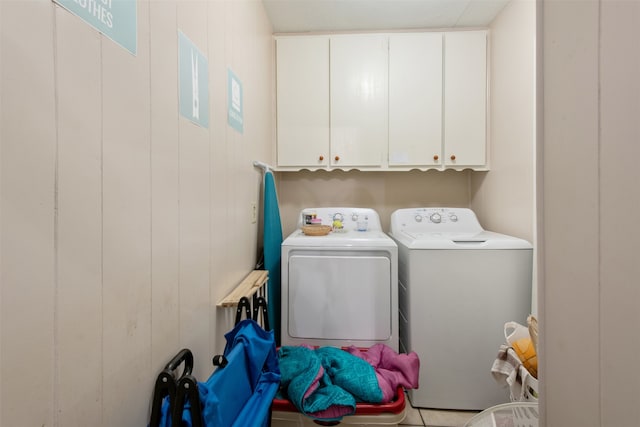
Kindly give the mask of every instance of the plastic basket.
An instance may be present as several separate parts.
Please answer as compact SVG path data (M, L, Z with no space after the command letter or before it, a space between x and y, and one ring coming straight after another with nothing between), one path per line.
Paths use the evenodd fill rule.
M537 403L523 402L513 402L494 406L487 409L476 415L467 422L464 427L539 427L539 415Z
M522 381L521 395L516 397L511 395L511 401L528 402L538 402L538 380L532 375L528 371L523 365L519 365L519 375Z

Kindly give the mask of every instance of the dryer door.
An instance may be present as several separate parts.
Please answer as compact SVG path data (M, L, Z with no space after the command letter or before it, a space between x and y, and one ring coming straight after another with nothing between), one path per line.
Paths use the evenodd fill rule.
M361 341L385 341L391 337L391 261L388 253L378 251L345 253L338 255L334 252L325 255L320 252L308 254L301 251L289 257L288 306L288 318L287 325L289 336L299 339Z

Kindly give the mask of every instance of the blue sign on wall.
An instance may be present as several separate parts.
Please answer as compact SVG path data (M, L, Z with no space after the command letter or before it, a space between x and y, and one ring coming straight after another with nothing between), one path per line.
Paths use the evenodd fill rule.
M206 57L202 53L181 31L178 31L179 79L179 109L182 116L205 128L208 128L209 120L208 62Z
M80 18L103 34L135 55L137 51L137 0L52 0Z
M229 69L228 72L228 123L239 132L243 134L243 93L242 84L237 76Z

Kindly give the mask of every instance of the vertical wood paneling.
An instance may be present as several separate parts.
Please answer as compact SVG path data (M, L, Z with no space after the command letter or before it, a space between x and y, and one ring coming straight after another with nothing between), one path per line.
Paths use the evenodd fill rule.
M244 257L250 254L257 254L258 242L262 243L262 233L258 234L258 224L251 224L251 203L259 201L262 179L256 176L252 160L271 159L271 150L276 143L271 144L272 138L270 120L275 120L275 115L271 116L275 105L271 96L271 90L275 81L275 77L272 73L271 58L275 58L275 52L270 49L275 44L273 39L266 30L270 30L270 26L265 26L266 16L263 7L252 1L250 14L251 19L247 21L250 26L249 32L250 36L250 54L247 60L247 78L250 83L249 89L252 97L247 104L250 113L249 117L252 123L249 149L243 151L244 157L242 161L243 169L243 186L248 189L245 204L242 208L247 236L242 240L246 242ZM265 65L259 68L252 65L256 61Z
M227 54L231 38L227 30L228 20L228 11L231 7L230 2L208 2L209 30L209 58L210 106L212 119L210 123L210 162L211 166L210 207L211 212L210 225L211 252L210 259L210 279L212 307L231 290L236 272L230 267L231 257L228 247L232 244L230 238L233 232L232 226L225 224L231 208L223 201L231 199L228 154L231 145L227 140L227 133L236 132L228 126L226 109L227 101L227 68L229 64ZM231 324L225 324L223 310L215 310L210 321L212 336L210 353L218 353L223 345L223 335Z
M56 387L58 396L57 423L62 426L83 425L100 426L102 401L102 272L101 137L101 41L98 33L62 8L56 7L56 62L58 125L58 217L57 232L58 238L57 275L57 382Z
M275 42L272 36L272 26L266 14L265 8L257 8L258 18L256 28L256 35L257 43L255 56L262 64L266 64L264 70L252 66L252 78L261 89L261 98L258 108L258 113L259 117L256 120L256 124L261 133L260 140L256 141L255 152L259 159L276 159L276 112L274 108L275 102Z
M232 211L228 214L232 217L233 229L240 234L230 236L231 241L238 242L232 244L231 265L237 273L239 282L247 271L254 266L246 263L247 255L255 253L253 243L258 237L254 234L258 227L250 222L250 205L253 194L253 174L252 157L256 151L254 147L261 143L261 137L256 126L254 114L258 107L260 96L260 87L252 78L252 65L255 58L255 38L256 24L254 11L257 5L253 2L231 2L234 18L232 32L234 46L231 57L230 67L243 84L243 109L244 131L240 133L229 127L229 131L232 138L228 143L231 150L230 168L229 173L235 177L231 185L231 194L236 194L231 205Z
M153 386L151 367L151 239L150 143L149 6L148 1L138 1L138 51L135 57L110 41L103 39L103 277L104 348L103 389L104 394L103 421L105 426L146 425L146 414L139 409L148 407L148 395Z
M195 373L198 378L206 379L212 371L211 358L209 351L209 325L210 307L209 266L210 168L209 129L199 126L180 116L179 126L180 138L179 144L180 170L180 331L182 345L193 349L195 360ZM207 5L203 2L178 4L178 27L205 55L208 50L207 23Z
M0 399L2 403L1 426L23 425L30 426L51 425L53 421L54 401L54 343L55 243L54 239L56 131L54 93L53 5L49 2L42 0L25 2L4 2L0 24L2 65L0 88L2 99L0 115L0 128L2 145L0 233L1 237L1 301L0 338L2 342Z
M193 348L200 380L211 374L210 356L223 350L223 335L232 325L213 304L244 277L255 264L256 226L249 223L249 202L258 200L260 176L250 163L255 158L270 162L262 153L273 153L270 119L252 120L243 135L229 129L226 109L227 67L236 71L251 94L243 99L251 117L271 108L271 76L272 62L269 24L260 2L138 2L138 54L134 56L50 0L0 2L1 41L0 112L1 211L0 372L0 426L112 426L147 425L154 380L160 369L182 344ZM178 116L177 21L210 58L210 130L200 128Z
M235 197L230 195L239 195L244 191L240 184L242 172L238 158L240 147L247 143L243 133L238 132L226 123L226 135L225 142L227 146L227 162L225 183L230 196L225 221L230 230L241 230L244 225L239 219L239 210L240 200L245 196ZM242 41L244 24L242 20L244 2L229 2L226 10L227 18L225 22L225 28L227 44L225 51L226 68L230 68L239 79L246 85L244 73L240 65L246 48ZM241 269L236 266L242 255L240 248L235 242L241 240L241 234L225 232L225 240L228 248L227 264L230 268L231 277L237 276L237 281L241 280ZM224 69L225 77L224 90L226 102L225 107L225 118L227 115L226 111L228 100L227 69ZM248 95L245 88L243 95L243 102L245 102ZM215 224L216 229L221 229L223 224ZM246 130L247 123L245 117L244 122Z
M179 158L178 99L177 39L176 14L177 9L175 2L150 2L150 28L151 132L152 258L152 366L155 372L159 372L171 357L180 349L179 222Z
M598 425L600 418L600 348L599 344L600 312L599 228L598 135L598 48L599 6L597 1L571 2L553 0L544 4L544 181L544 254L545 275L544 280L544 316L541 321L544 350L541 377L547 392L541 396L546 413L545 426ZM566 357L580 348L579 361Z
M256 237L251 238L251 230L257 229L250 221L250 206L252 194L252 155L255 151L255 146L260 143L258 130L256 125L254 112L258 109L258 104L260 97L260 89L252 78L252 64L255 59L255 2L234 2L240 13L235 24L235 39L240 43L241 49L234 49L234 61L233 70L243 83L243 111L244 129L238 140L232 147L235 152L233 167L236 177L234 194L238 195L234 200L234 210L233 214L236 224L235 230L239 230L241 238L234 247L235 255L234 260L238 262L237 267L242 274L253 266L247 265L243 266L241 260L246 260L246 255L251 253L252 240L255 241Z
M637 315L640 296L638 281L640 274L640 253L637 248L637 243L640 239L640 229L635 218L640 207L640 192L638 186L640 171L637 166L637 160L640 156L640 125L638 121L640 114L640 52L637 47L640 36L640 2L601 2L600 58L601 128L600 154L601 218L600 246L602 283L601 288L601 379L602 425L612 425L627 426L636 425L640 419L640 408L637 404L637 391L640 387L640 374L632 367L636 365L637 353L640 348L640 320Z
M3 140L4 132L0 131L0 191L0 219L0 384L4 384L3 370L4 372L3 357L4 352L3 347L3 342L4 334L1 325L5 318L3 314L3 291L6 277L2 274L4 262L2 252L6 249L3 243L4 231L5 223L2 221L3 213L2 205L4 201L3 192L4 188L3 183L4 174L2 172L3 158L2 154L3 150ZM4 80L2 79L4 43L4 39L2 31L3 25L3 17L4 5L0 1L0 130L2 127L4 114L3 95ZM0 385L0 424L4 420L3 411L3 391Z

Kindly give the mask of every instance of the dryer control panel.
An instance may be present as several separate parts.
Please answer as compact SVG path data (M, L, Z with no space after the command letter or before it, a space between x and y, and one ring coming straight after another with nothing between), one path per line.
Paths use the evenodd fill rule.
M464 208L434 207L426 207L424 208L414 208L400 209L394 212L391 217L391 233L403 231L408 232L423 232L421 233L437 232L474 233L484 231L472 209Z
M322 225L341 226L346 230L369 231L381 231L382 229L379 216L375 210L368 208L338 207L323 207L321 208L309 208L303 209L298 220L298 228L302 227L305 216L312 215L321 220Z

